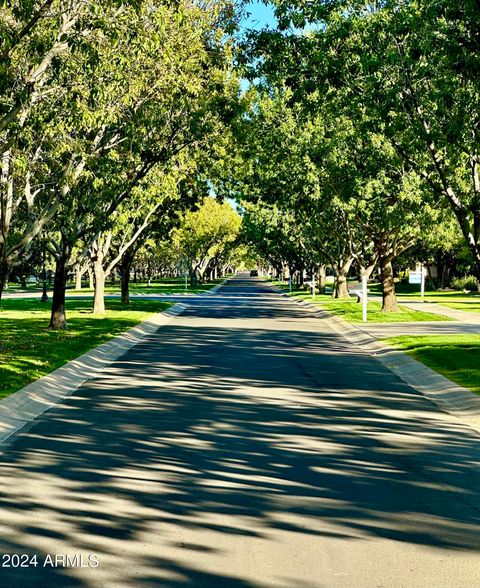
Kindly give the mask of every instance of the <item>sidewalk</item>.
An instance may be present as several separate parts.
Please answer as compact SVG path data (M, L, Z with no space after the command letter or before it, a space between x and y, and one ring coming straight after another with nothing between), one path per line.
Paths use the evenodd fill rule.
M407 335L411 336L434 335L451 335L474 334L480 334L480 324L456 321L451 321L439 322L441 321L430 322L389 323L355 323L355 327L364 332L378 339L386 339L392 337L397 337Z
M480 313L474 312L468 312L461 310L451 308L436 302L427 302L417 301L405 302L399 298L398 303L405 307L413 310L427 312L433 314L445 316L463 323L474 324L480 325ZM382 301L381 297L370 297L369 300Z
M425 302L418 301L404 302L399 299L399 304L404 307L417 311L427 312L436 315L447 317L454 320L442 322L438 321L430 322L429 321L402 323L377 323L373 322L361 323L356 323L356 327L366 333L378 339L385 339L391 337L396 337L406 335L441 335L480 334L480 313L470 312L450 308L439 303ZM381 302L381 297L377 296L370 296L369 301Z

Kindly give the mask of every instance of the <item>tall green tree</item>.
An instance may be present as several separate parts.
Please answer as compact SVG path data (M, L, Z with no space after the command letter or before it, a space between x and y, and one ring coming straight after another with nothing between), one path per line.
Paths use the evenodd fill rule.
M272 34L263 32L256 36L255 52L262 74L270 80L282 75L298 95L304 98L318 91L328 103L335 103L339 95L348 107L351 118L364 129L386 136L404 162L405 167L415 171L439 200L447 204L454 214L480 274L479 134L480 90L478 73L480 69L478 30L480 22L478 3L474 0L459 2L425 0L381 2L349 0L309 2L301 0L278 0L275 4L281 28ZM308 23L309 31L301 34L292 33L290 26L302 27Z
M231 205L226 202L220 203L214 198L210 196L204 198L197 210L186 213L180 227L175 230L173 238L180 258L185 260L190 274L191 283L194 287L198 280L202 281L211 260L222 253L230 242L235 241L239 233L241 224L241 218L237 211L233 209Z
M206 158L222 140L222 127L236 99L238 83L231 71L232 45L230 34L236 15L228 0L199 5L185 0L174 4L151 0L142 1L55 0L51 2L13 3L0 12L0 26L5 35L2 67L8 73L0 90L0 143L4 146L0 187L0 293L9 270L28 249L35 238L48 226L51 237L50 249L56 260L56 266L51 328L65 328L65 284L77 240L90 241L107 227L118 207L125 206L139 183L145 180L156 166L167 169L184 150L203 152ZM25 93L19 90L25 81Z
M115 24L131 6L130 1L108 0L101 3L90 0L51 0L24 2L14 0L1 5L0 12L0 278L0 297L9 270L26 252L35 238L56 214L62 198L67 194L82 172L85 162L78 148L65 133L65 121L82 119L75 107L77 94L82 92L82 80L64 76L78 63L78 70L87 69L94 62L100 31L115 30Z

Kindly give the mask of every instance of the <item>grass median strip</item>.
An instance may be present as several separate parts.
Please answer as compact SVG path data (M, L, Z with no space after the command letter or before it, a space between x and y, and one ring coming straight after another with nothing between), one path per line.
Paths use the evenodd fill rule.
M423 322L428 321L445 321L452 320L447 317L426 312L413 310L405 307L399 306L399 312L386 313L381 311L381 302L369 302L367 310L368 316L368 322L375 323ZM351 323L358 323L362 322L362 305L351 299L343 300L331 300L321 304L325 309Z
M466 335L444 335L422 336L404 336L386 339L387 343L405 352L434 370L461 386L469 389L477 394L480 394L480 335L476 334Z
M7 396L20 388L62 366L69 361L116 336L143 321L152 315L168 308L172 303L153 300L133 300L129 306L122 305L119 300L107 300L105 315L93 315L91 309L91 300L67 300L66 305L69 331L49 331L48 326L50 311L50 303L42 303L36 299L7 299L1 302L0 317L0 398Z
M338 316L351 323L362 323L362 305L356 301L356 298L352 297L348 299L333 299L331 295L317 295L314 300L309 292L302 290L297 290L290 293L292 297L299 298L316 304L331 313ZM368 303L368 322L373 323L390 323L413 322L438 321L449 321L454 319L445 316L421 311L413 310L405 307L399 306L399 311L394 313L387 313L381 312L381 303L372 301Z

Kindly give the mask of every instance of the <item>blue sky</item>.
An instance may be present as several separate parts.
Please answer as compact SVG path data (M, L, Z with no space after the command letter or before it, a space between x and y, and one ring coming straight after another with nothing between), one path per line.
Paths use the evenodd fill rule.
M255 1L251 1L246 6L246 11L250 13L250 17L244 20L241 24L244 29L250 28L251 29L259 30L267 25L271 28L276 28L277 23L271 3L267 6L261 2ZM316 23L307 23L301 30L292 26L290 28L291 31L302 32L321 30L322 26L321 22Z
M269 24L270 28L275 28L277 23L272 6L270 5L267 6L261 2L255 1L250 1L245 8L246 12L250 13L250 16L242 21L241 26L244 29L251 29L260 30ZM241 88L244 92L249 87L249 83L245 80L241 80Z
M251 13L251 16L242 23L245 28L251 28L259 30L268 24L272 28L274 28L276 24L276 20L274 16L272 6L266 6L260 2L250 2L246 7L247 12Z

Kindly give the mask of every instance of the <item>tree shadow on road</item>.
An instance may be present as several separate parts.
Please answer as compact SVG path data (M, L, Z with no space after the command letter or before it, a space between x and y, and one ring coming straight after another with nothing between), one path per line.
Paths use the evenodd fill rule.
M1 551L46 553L67 546L70 552L96 552L121 586L257 588L263 585L227 566L233 555L230 541L261 546L293 533L310 538L314 545L329 539L352 541L382 539L456 551L476 551L480 548L479 435L442 413L365 353L355 351L334 335L303 330L203 328L172 323L140 344L61 405L47 413L17 439L1 461L0 512L4 531ZM28 586L59 585L66 586L89 585L73 570L29 570ZM321 587L312 570L313 583L293 582L279 572L276 587ZM26 581L24 569L0 573L14 586Z

